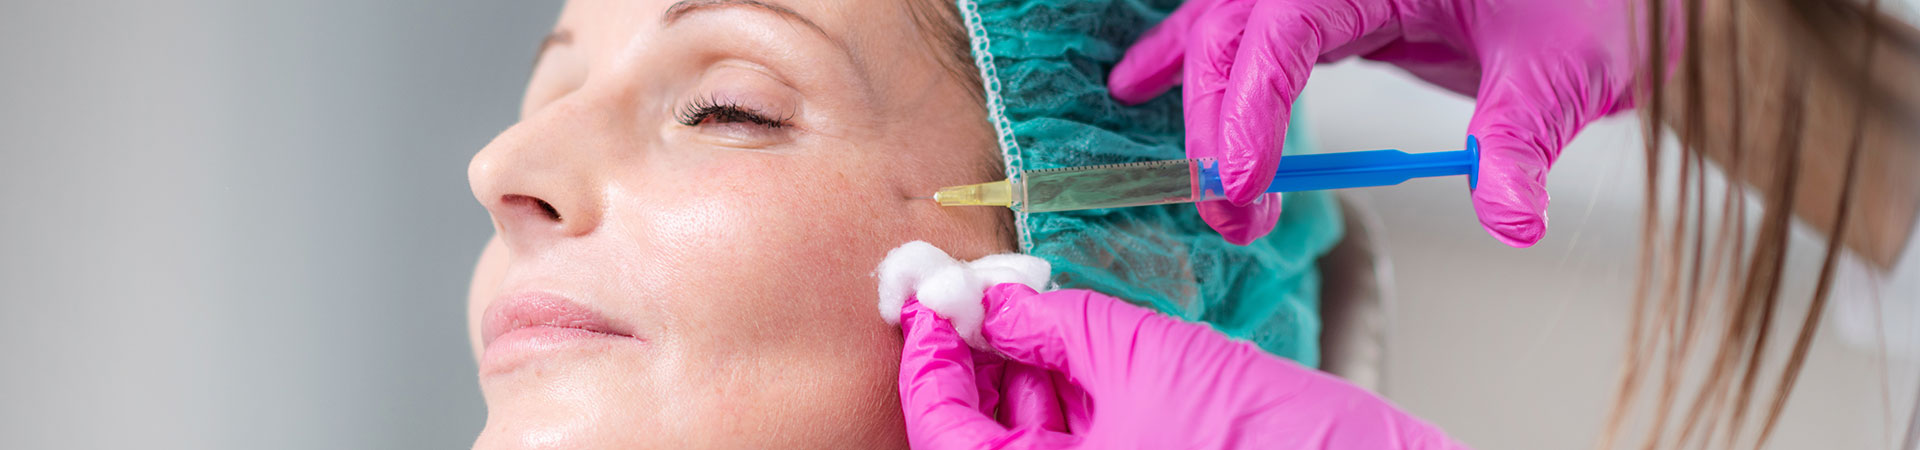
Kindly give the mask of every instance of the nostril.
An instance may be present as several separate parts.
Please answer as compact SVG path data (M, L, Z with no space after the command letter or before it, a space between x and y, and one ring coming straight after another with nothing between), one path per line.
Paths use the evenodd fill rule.
M512 207L518 208L523 207L532 207L539 210L550 220L557 222L562 220L561 214L550 203L538 198L522 195L507 195L502 198L502 202Z
M549 203L545 201L537 199L533 199L536 203L549 218L557 222L562 220L560 213Z

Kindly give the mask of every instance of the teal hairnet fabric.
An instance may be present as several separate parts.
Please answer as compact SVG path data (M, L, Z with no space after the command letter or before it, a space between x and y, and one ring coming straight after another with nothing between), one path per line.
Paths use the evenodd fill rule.
M1312 367L1318 364L1320 278L1315 263L1341 236L1337 203L1325 192L1286 194L1281 221L1272 234L1244 247L1227 243L1205 224L1190 204L1019 215L1017 219L1022 250L1052 262L1060 287L1092 289L1186 319L1205 322L1232 336L1250 340L1268 351ZM998 130L1009 178L1018 180L1027 170L1184 158L1179 89L1140 106L1124 106L1111 99L1105 87L1106 74L1135 39L1180 4L1172 0L958 0L958 5L967 22L992 121ZM1290 155L1309 149L1303 126L1294 121L1285 144Z

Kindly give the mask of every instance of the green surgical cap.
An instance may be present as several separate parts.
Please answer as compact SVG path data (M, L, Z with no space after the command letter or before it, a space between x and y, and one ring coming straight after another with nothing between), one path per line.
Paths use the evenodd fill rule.
M1342 235L1337 203L1325 192L1286 194L1280 223L1270 235L1245 246L1230 245L1205 224L1190 204L1016 215L1021 251L1049 260L1061 287L1095 290L1189 320L1205 322L1230 336L1250 340L1268 351L1313 367L1318 363L1320 277L1315 263ZM1178 6L1178 0L958 0L985 88L990 118L997 130L1009 178L1017 180L1028 170L1185 158L1179 89L1141 105L1125 106L1112 99L1105 86L1106 75L1130 43ZM1285 143L1287 154L1304 153L1310 146L1296 114Z

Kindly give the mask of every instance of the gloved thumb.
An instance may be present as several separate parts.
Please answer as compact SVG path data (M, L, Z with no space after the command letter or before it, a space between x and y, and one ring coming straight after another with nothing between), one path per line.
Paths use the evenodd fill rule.
M1479 221L1487 232L1502 243L1519 248L1531 247L1543 237L1547 226L1546 212L1550 198L1546 191L1545 176L1551 164L1550 158L1541 156L1540 148L1512 135L1484 135L1486 128L1468 138L1478 139L1480 148L1480 173L1476 184L1471 193L1472 203Z
M1490 65L1483 76L1474 114L1468 128L1469 139L1477 140L1480 152L1479 177L1471 193L1473 206L1484 229L1503 244L1523 248L1536 244L1544 235L1547 224L1546 213L1550 198L1546 189L1546 174L1567 140L1585 121L1554 103L1559 100L1551 87L1542 84L1573 80L1540 79L1540 73L1511 73L1516 71L1531 72L1537 67Z
M1014 282L990 287L983 298L987 310L981 332L989 345L1010 360L1063 374L1071 384L1085 390L1089 396L1100 397L1102 383L1129 369L1135 353L1180 355L1166 347L1183 345L1183 341L1162 341L1169 328L1187 326L1211 332L1209 328L1161 315L1151 310L1088 290L1072 289L1038 293L1026 286Z

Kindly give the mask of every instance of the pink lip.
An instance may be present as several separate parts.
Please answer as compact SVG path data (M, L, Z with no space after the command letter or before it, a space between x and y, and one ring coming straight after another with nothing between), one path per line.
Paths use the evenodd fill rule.
M561 296L544 292L526 292L504 296L489 306L482 319L482 365L503 369L513 364L565 346L577 345L598 340L634 339L630 329L585 306Z

